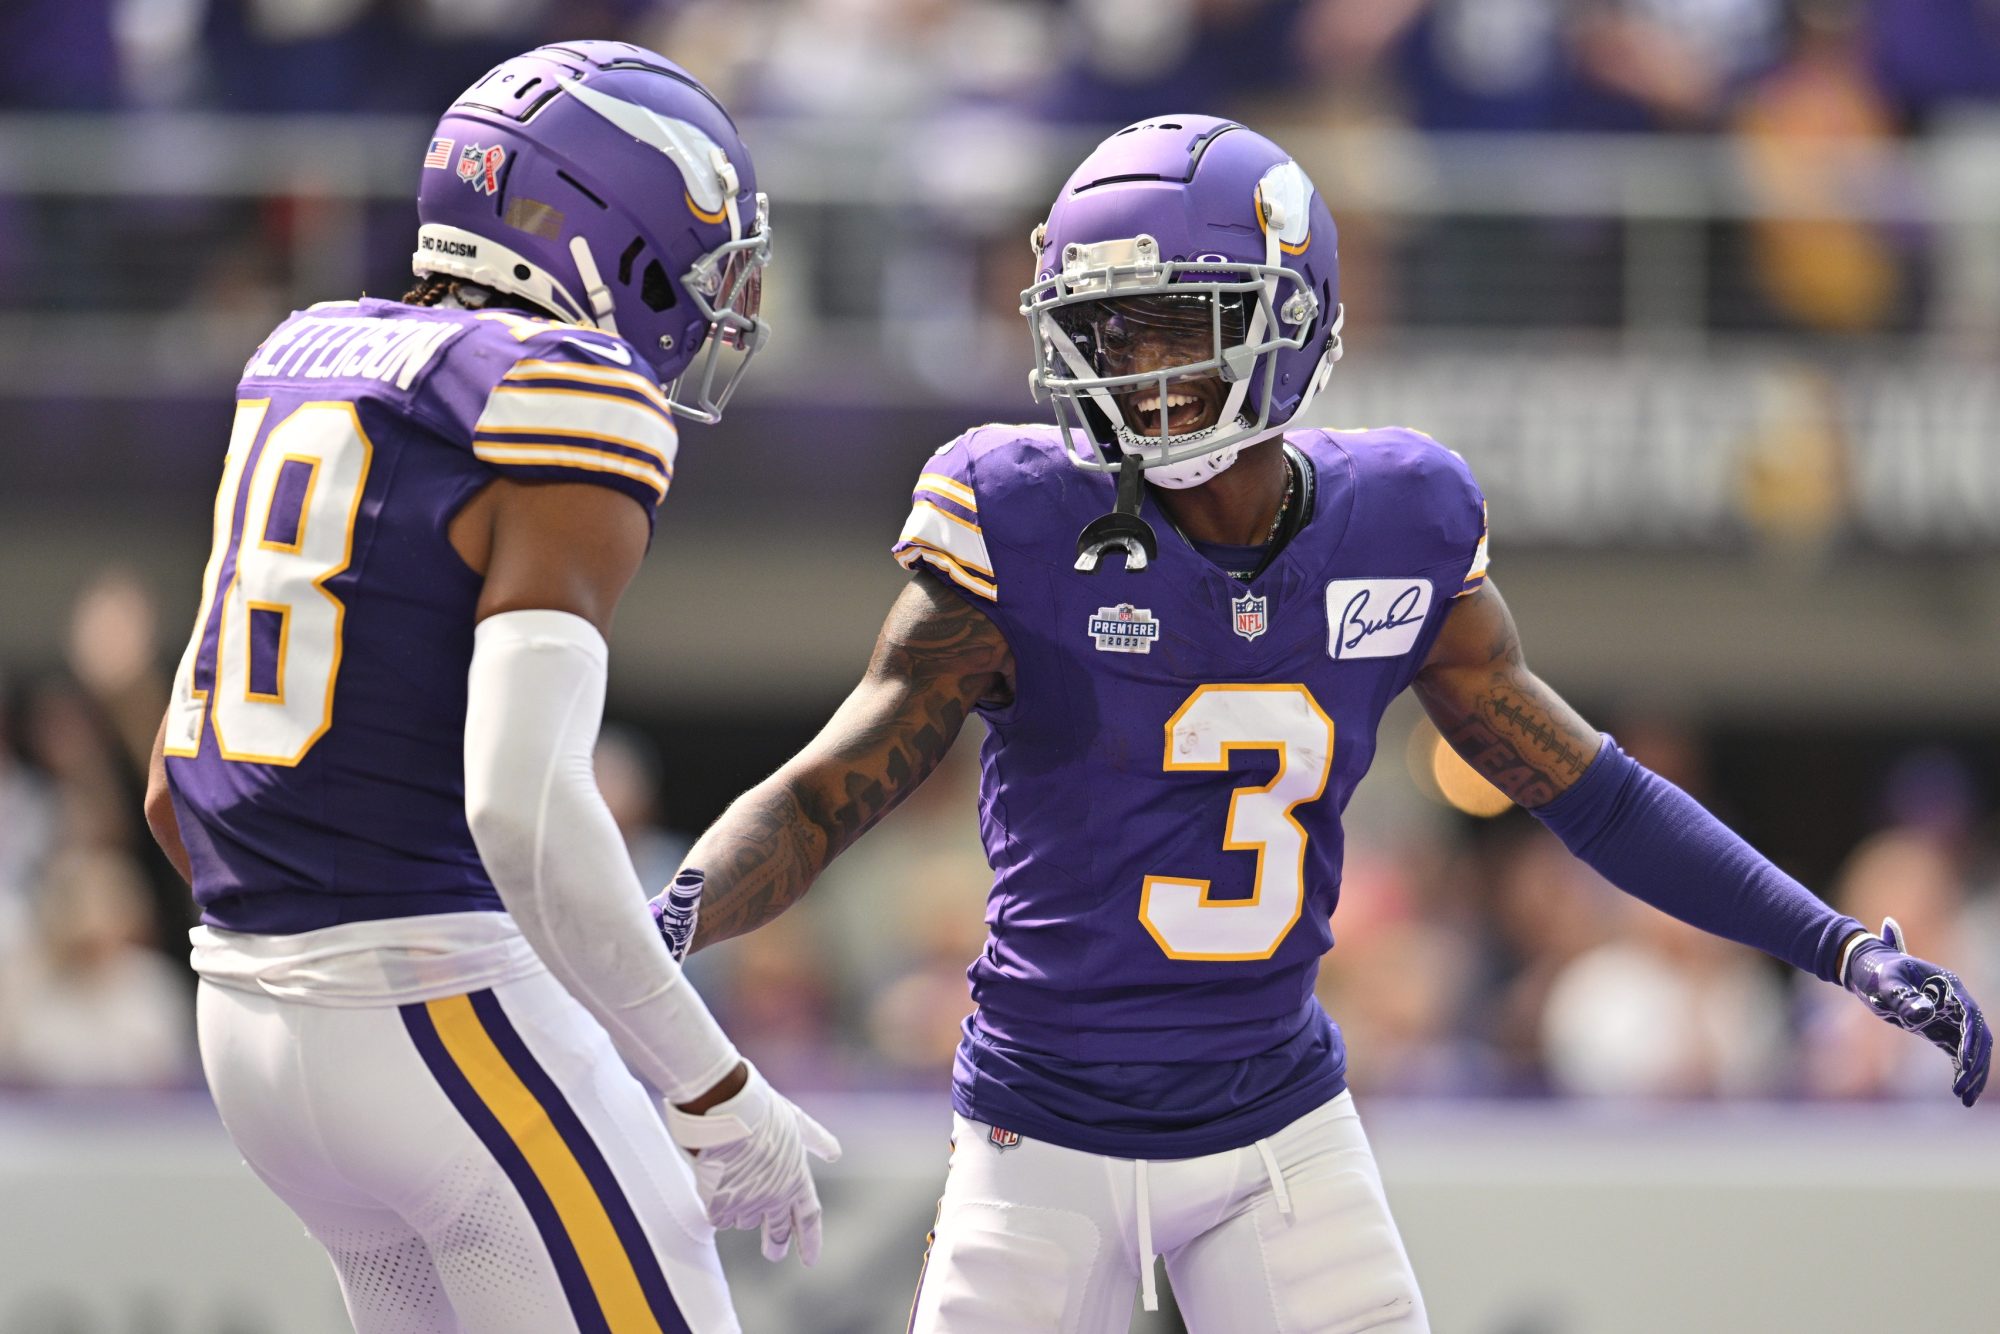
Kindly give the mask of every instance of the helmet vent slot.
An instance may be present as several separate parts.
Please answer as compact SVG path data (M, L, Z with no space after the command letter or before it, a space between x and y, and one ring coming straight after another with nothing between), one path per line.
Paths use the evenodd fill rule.
M1071 191L1072 195L1079 195L1089 190L1108 185L1147 181L1159 181L1168 179L1156 173L1135 173L1101 178L1076 187Z
M649 262L642 275L641 300L653 311L662 312L672 308L677 301L674 289L661 263L656 259Z
M1204 155L1217 139L1231 130L1241 127L1230 121L1209 130L1206 134L1202 135L1192 147L1188 173L1184 179L1191 182Z
M559 178L576 190L600 209L608 209L605 201L566 172L558 169L556 173Z
M620 257L618 275L620 283L629 286L632 280L632 270L638 256L642 251L645 243L643 237L635 236Z
M560 92L559 86L550 85L537 96L534 101L521 109L516 118L523 123L528 122Z

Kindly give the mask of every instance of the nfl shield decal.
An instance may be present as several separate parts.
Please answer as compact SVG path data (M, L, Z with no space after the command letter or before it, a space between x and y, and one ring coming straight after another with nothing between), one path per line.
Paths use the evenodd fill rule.
M498 145L486 147L468 143L461 150L457 163L456 176L479 193L497 194L499 189L498 174L506 158L506 149Z
M1089 633L1099 651L1110 652L1148 654L1158 638L1160 627L1150 610L1126 603L1101 607L1088 620Z
M1246 592L1243 596L1233 599L1231 605L1234 633L1250 642L1264 633L1268 627L1266 598Z
M1020 1133L993 1126L989 1128L989 1141L997 1150L1004 1151L1018 1146L1021 1141Z

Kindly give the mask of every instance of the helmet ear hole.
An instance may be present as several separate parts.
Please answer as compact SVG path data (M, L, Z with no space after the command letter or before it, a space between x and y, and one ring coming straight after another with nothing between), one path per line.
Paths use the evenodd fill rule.
M651 310L657 313L672 309L677 303L677 296L662 264L655 259L650 261L640 275L640 300ZM619 284L629 287L633 280L633 270L645 247L644 237L635 236L620 258L618 272Z
M655 312L663 312L675 306L677 302L676 294L662 264L657 259L648 263L643 273L640 295L645 305Z

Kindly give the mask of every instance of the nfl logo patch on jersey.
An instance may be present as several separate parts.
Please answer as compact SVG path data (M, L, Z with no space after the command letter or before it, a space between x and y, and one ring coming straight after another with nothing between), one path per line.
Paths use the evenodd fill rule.
M1247 592L1242 596L1232 600L1233 627L1236 634L1249 642L1262 635L1268 629L1267 614L1267 599Z
M997 1126L989 1127L989 1141L997 1150L1004 1151L1018 1146L1021 1141L1020 1133L1001 1128Z
M1099 651L1148 654L1159 635L1160 625L1153 617L1150 610L1127 603L1099 608L1089 620L1089 632Z

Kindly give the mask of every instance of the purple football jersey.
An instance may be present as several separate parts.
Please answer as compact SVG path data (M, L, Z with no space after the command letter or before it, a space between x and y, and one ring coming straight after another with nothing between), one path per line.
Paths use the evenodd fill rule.
M467 828L463 805L463 732L479 578L456 554L446 530L462 506L496 476L579 481L615 487L654 513L671 480L677 436L657 381L627 343L595 331L502 312L464 312L370 300L317 306L280 324L247 363L214 512L214 538L195 629L177 673L166 725L167 774L205 923L238 932L293 933L358 920L500 907Z
M895 555L940 574L999 625L1016 659L1016 698L986 714L980 817L994 880L987 907L988 944L968 972L977 1011L967 1022L955 1067L955 1106L966 1116L1077 1149L1126 1157L1181 1158L1241 1146L1271 1133L1344 1088L1344 1047L1312 992L1341 882L1342 810L1371 761L1384 707L1414 679L1452 603L1485 579L1485 502L1459 456L1413 430L1296 431L1287 438L1307 467L1309 516L1277 558L1248 586L1190 547L1149 494L1143 512L1160 538L1158 560L1136 573L1114 559L1090 575L1073 569L1077 533L1113 505L1113 480L1070 465L1053 427L985 426L962 436L926 463Z

